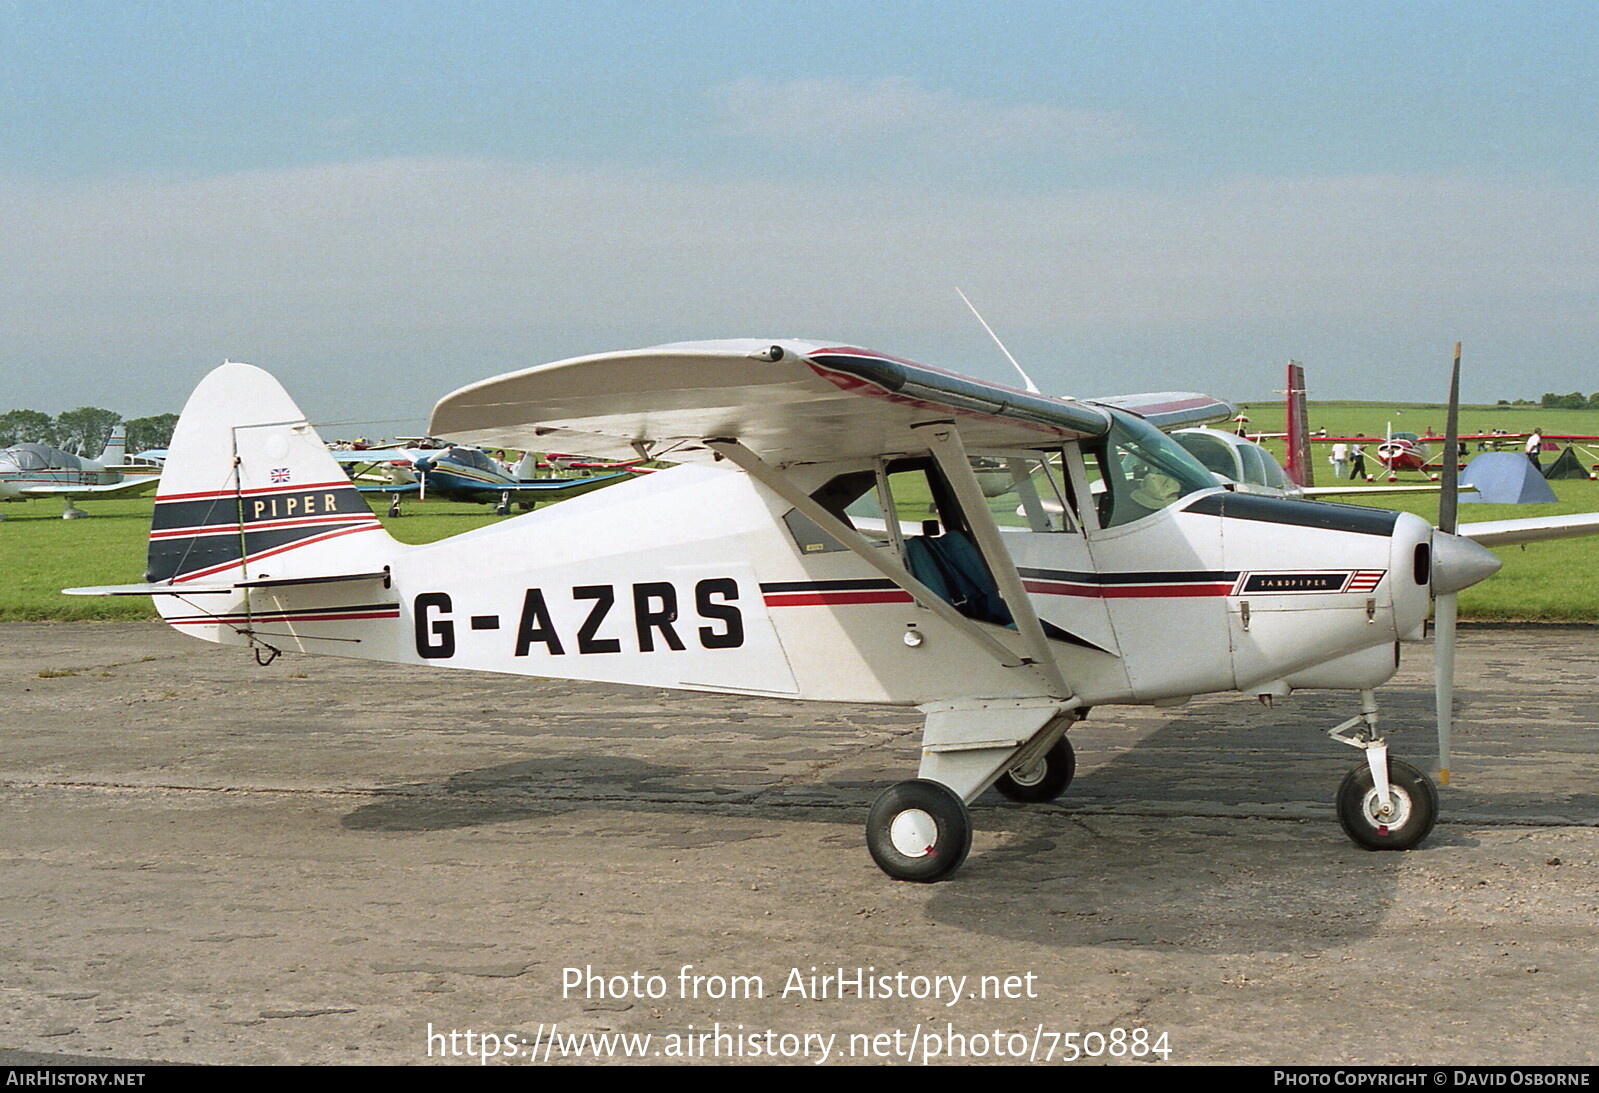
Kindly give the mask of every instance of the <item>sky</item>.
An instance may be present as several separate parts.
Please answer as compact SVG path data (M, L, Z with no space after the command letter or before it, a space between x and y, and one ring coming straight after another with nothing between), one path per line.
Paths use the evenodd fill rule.
M1599 8L1590 3L1258 2L845 3L391 2L0 0L0 409L106 406L129 418L176 410L208 368L232 358L274 371L327 436L415 433L438 397L488 376L580 354L693 339L794 337L853 344L1004 383L1016 376L955 292L961 288L1045 392L1081 396L1192 389L1240 401L1280 397L1284 361L1304 362L1312 398L1442 400L1454 341L1463 341L1467 402L1599 389Z

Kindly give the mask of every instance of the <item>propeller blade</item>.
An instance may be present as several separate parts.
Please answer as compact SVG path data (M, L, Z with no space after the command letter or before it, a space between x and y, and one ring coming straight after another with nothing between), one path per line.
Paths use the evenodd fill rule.
M427 482L428 476L426 471L418 471L417 476L419 487L418 501L425 501L426 497Z
M1461 344L1456 343L1447 410L1443 465L1442 470L1438 527L1447 533L1454 534L1457 528L1459 460L1459 429L1458 425L1460 372L1461 364Z
M1434 606L1435 622L1435 702L1438 744L1438 779L1440 785L1449 785L1450 756L1450 737L1452 728L1457 601L1458 593L1448 593L1436 597Z
M1434 597L1435 636L1435 705L1437 725L1439 785L1449 785L1450 739L1452 729L1456 625L1458 606L1458 592L1450 591ZM1459 459L1458 423L1461 344L1456 342L1447 411L1440 496L1438 530L1453 535L1458 526L1458 497Z

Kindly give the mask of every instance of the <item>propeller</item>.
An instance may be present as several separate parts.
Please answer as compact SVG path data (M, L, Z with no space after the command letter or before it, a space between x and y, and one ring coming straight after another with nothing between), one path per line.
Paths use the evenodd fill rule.
M1438 746L1439 785L1449 785L1450 755L1450 738L1453 716L1454 675L1458 590L1435 591L1434 609L1435 627L1435 694ZM1458 424L1461 342L1455 345L1447 411L1439 510L1438 530L1452 538L1457 530L1459 459ZM1448 541L1435 539L1434 566L1440 561L1437 548Z
M1435 649L1435 695L1438 741L1439 785L1449 784L1458 593L1495 573L1501 567L1500 559L1485 547L1456 533L1459 490L1459 448L1458 423L1461 344L1456 342L1450 388L1440 486L1439 519L1432 541L1430 582L1434 605Z
M419 488L418 501L426 501L426 496L428 473L433 467L434 463L431 457L424 456L414 460L413 467Z

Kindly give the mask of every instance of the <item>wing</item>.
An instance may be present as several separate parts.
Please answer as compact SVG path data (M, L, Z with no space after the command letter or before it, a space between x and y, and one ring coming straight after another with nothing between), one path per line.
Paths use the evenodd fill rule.
M509 490L512 501L520 503L536 502L541 503L551 503L573 497L634 476L623 472L573 479L555 479L524 482Z
M97 497L101 498L135 496L154 491L159 484L159 476L152 475L129 479L120 482L100 485L39 485L19 487L18 493L27 498L59 497L76 498Z
M1380 485L1375 484L1317 487L1303 487L1299 492L1303 497L1320 497L1342 495L1363 495L1390 494L1412 492L1438 492L1442 487L1435 483L1429 484Z
M1460 524L1458 533L1484 546L1497 546L1599 534L1599 512L1563 516L1553 516Z
M913 425L956 419L969 448L1016 448L1105 434L1111 421L1107 409L1084 402L1049 398L852 347L797 341L776 343L748 340L680 344L575 358L485 380L445 396L434 408L429 430L485 447L570 451L609 458L648 457L684 462L712 460L705 439L737 438L749 449L774 462L829 461L924 449L927 441L912 432Z
M1235 407L1230 403L1197 393L1177 392L1154 393L1109 397L1094 400L1097 404L1109 406L1139 414L1160 429L1167 430L1196 426L1233 417Z
M400 461L410 462L416 454L412 451L399 448L347 450L328 450L330 454L336 462L343 466L356 466L369 463L373 464Z

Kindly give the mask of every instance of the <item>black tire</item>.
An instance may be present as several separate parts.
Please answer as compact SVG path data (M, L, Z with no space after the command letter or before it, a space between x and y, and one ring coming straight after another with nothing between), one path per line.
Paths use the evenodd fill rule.
M995 781L995 787L1001 795L1012 801L1024 803L1042 803L1055 800L1068 788L1075 774L1075 752L1070 742L1064 735L1045 755L1042 762L1024 776L1020 776L1014 771L1008 771Z
M1337 811L1342 828L1356 844L1368 850L1408 850L1423 841L1434 827L1438 811L1437 791L1429 777L1412 765L1398 759L1389 759L1389 771L1393 816L1385 818L1377 814L1378 805L1374 780L1369 767L1364 764L1347 774L1337 793Z
M942 784L926 780L910 780L892 786L875 801L866 823L867 844L874 861L885 873L896 879L926 883L941 880L955 871L967 857L971 842L971 825L968 810L959 796ZM925 850L915 844L925 838Z

